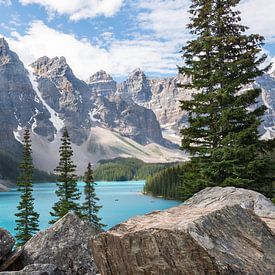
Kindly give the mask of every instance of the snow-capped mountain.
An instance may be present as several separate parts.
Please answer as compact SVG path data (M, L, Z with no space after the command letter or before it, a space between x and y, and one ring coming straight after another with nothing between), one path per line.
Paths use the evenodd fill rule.
M0 39L0 149L15 155L20 151L22 134L25 127L32 129L33 153L35 165L42 170L52 171L58 160L58 151L59 141L62 129L66 126L70 134L79 171L84 169L88 161L96 162L101 159L113 158L119 156L127 157L134 156L149 162L161 162L181 160L187 159L185 153L177 149L180 139L179 132L182 127L187 124L187 114L180 109L180 101L190 99L192 92L178 87L177 84L187 82L187 78L181 75L170 78L158 79L150 79L139 69L134 70L124 82L116 83L111 76L104 71L100 71L90 77L86 82L77 78L67 63L65 57L56 58L41 57L26 68L4 39ZM275 75L271 74L257 79L254 85L261 87L263 91L258 104L266 104L267 110L260 130L264 138L273 138L275 134L274 112L275 108Z
M80 172L84 169L88 161L96 162L100 159L113 158L119 156L129 157L134 156L152 162L181 160L185 158L184 154L176 148L175 144L163 138L161 128L154 112L117 92L117 83L106 72L101 71L91 77L87 83L77 78L67 63L64 57L56 58L41 57L26 68L4 39L0 39L0 121L1 125L0 140L0 149L15 155L20 151L20 144L24 127L32 129L33 151L34 164L40 169L50 171L56 166L58 159L58 147L62 129L66 126L69 132L74 148L75 156Z

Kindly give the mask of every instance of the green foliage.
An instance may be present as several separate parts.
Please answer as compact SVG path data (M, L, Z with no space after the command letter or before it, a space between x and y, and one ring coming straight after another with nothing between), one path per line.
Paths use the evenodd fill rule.
M101 223L101 218L97 216L100 209L102 206L96 205L99 200L99 199L96 195L95 191L95 187L96 183L94 181L93 176L93 172L91 166L91 164L89 163L86 171L84 177L85 186L84 190L85 198L82 208L82 218L94 224L100 228L103 228L105 225Z
M23 158L21 162L19 167L20 171L20 175L17 182L18 190L21 194L19 205L17 206L18 212L14 215L17 217L16 222L16 226L15 230L17 231L16 236L18 246L19 245L24 245L39 229L39 215L34 209L34 199L32 194L33 190L33 184L32 180L33 172L33 167L31 153L32 152L31 147L30 132L27 128L24 133L23 146Z
M73 211L81 217L81 208L78 201L79 201L81 194L77 187L77 177L75 174L75 166L72 160L73 153L69 136L67 129L65 129L62 136L60 150L59 148L60 158L59 164L54 171L57 173L57 184L58 188L56 194L59 199L60 200L53 205L53 210L50 214L55 218L50 221L51 225L70 211Z
M2 179L6 179L11 181L12 182L16 182L20 174L19 161L14 157L6 152L0 151L0 174ZM49 182L55 180L55 175L36 169L34 169L33 172L33 182Z
M150 163L145 163L139 159L131 158L116 158L112 160L104 160L100 161L97 167L94 172L94 176L95 180L100 181L118 181L137 180L141 180L145 179L150 175L167 167L174 164Z
M244 92L243 87L253 83L254 79L268 70L269 66L265 68L261 67L266 58L266 54L261 54L261 48L264 38L258 34L245 35L247 28L240 24L240 13L234 9L240 0L222 0L218 1L210 0L201 1L193 0L190 10L191 18L190 29L195 38L187 43L183 50L184 67L179 68L179 72L190 77L190 82L180 86L199 91L193 94L193 99L181 102L181 108L189 113L189 126L181 131L182 137L182 148L190 152L192 156L190 165L194 168L184 174L181 192L184 199L203 188L207 186L233 186L246 188L261 192L268 197L272 197L272 178L271 174L272 164L269 154L273 147L272 143L259 139L258 127L261 123L261 117L264 113L266 107L255 105L261 92L259 88L247 88Z
M180 198L179 189L178 191L180 184L181 186L181 177L183 172L183 168L185 164L180 164L182 165L177 165L167 168L156 173L151 176L151 174L147 179L144 188L144 193L148 193L153 195L155 196L159 196L170 199L178 199Z

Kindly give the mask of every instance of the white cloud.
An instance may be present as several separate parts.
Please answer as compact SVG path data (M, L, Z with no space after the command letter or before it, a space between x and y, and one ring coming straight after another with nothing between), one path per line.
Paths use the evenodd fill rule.
M11 0L0 0L0 5L8 6L12 5L12 4Z
M186 27L189 21L189 17L188 10L190 5L189 1L175 0L174 1L168 0L143 0L138 3L137 8L141 9L146 11L139 13L138 18L139 23L141 28L149 30L152 30L157 38L162 38L168 40L173 39L177 39L178 42L181 42L178 40L184 40L189 37L190 37L188 29Z
M250 32L257 33L265 36L267 42L275 42L275 0L242 0L238 8L242 13L243 23L250 28Z
M27 65L31 63L38 58L45 55L49 57L61 56L65 56L69 65L70 65L77 76L85 80L92 74L101 69L105 70L110 73L116 76L125 76L131 71L138 67L147 72L152 72L161 74L170 73L176 73L176 66L177 62L175 54L171 54L175 46L169 42L164 42L140 39L130 40L113 40L107 48L101 47L92 43L87 39L78 40L73 34L66 34L48 27L42 21L33 21L25 35L21 35L15 32L11 33L11 36L8 41L12 50L17 52L22 61Z
M183 0L140 0L137 5L137 7L146 10L138 15L138 18L141 28L153 30L156 36L169 39L174 38L178 39L182 36L182 40L190 38L189 33L185 26L189 23L190 14L188 12L191 1L189 0L181 1ZM258 33L265 36L268 42L275 42L275 0L241 0L239 5L236 8L241 11L242 23L250 28L250 32Z
M190 0L138 0L134 4L137 27L136 33L126 29L133 38L121 40L116 38L116 29L105 30L93 44L88 38L79 40L72 34L66 34L61 31L50 28L40 21L35 21L31 23L25 35L14 33L10 41L11 46L19 55L25 64L29 64L39 57L45 55L51 57L64 55L77 76L84 79L102 68L115 76L124 76L137 67L155 74L177 74L177 66L182 62L179 51L186 41L191 38L189 31L186 27L189 21L189 10ZM257 32L266 36L269 43L275 36L275 18L273 14L275 10L275 0L241 0L239 8L242 12L243 23L251 27L251 32ZM88 4L108 2L109 12L115 3L122 4L122 0L98 0L88 1L72 0L69 4L63 0L19 0L25 3L37 3L47 6L48 10L70 15L72 19L83 18L80 12L82 10L91 14L99 14L100 9L90 10L83 7Z
M34 4L38 4L44 6L50 14L57 13L63 15L68 15L71 20L76 21L83 19L92 18L101 15L103 15L107 17L112 16L122 8L123 0L19 0L23 5Z

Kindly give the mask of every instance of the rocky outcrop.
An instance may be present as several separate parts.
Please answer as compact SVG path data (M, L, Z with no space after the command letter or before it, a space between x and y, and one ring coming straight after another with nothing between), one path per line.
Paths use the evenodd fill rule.
M0 266L0 273L1 275L1 271L12 270L20 270L24 268L24 267L20 258L22 254L22 249L23 248L19 247L18 248L7 256L5 260Z
M96 274L96 267L93 260L93 256L91 253L91 238L102 231L93 225L87 222L81 221L74 213L69 213L48 229L40 232L28 241L23 248L21 259L24 266L36 264L50 264L54 265L62 272L69 275Z
M254 212L272 217L270 201L258 194L248 194L246 190L225 188L220 190L214 189L203 190L184 204L165 211L157 211L147 215L131 219L97 236L93 241L93 248L96 264L102 274L164 274L268 274L275 274L275 234ZM244 199L247 195L249 203L247 207ZM233 199L232 204L225 202ZM250 203L254 201L254 207Z
M127 80L122 83L118 86L118 92L124 94L135 102L139 104L141 104L149 101L150 100L152 95L151 90L148 79L147 78L143 71L142 70L138 68L138 69L134 70L127 79Z
M0 228L0 265L2 264L11 253L14 245L15 245L15 240L11 234L6 230L2 228Z
M92 114L93 118L99 122L107 128L115 130L122 135L131 139L139 143L144 145L153 142L165 145L165 141L162 136L160 126L153 111L145 108L136 104L132 101L123 99L120 95L115 95L108 99L105 97L100 97L96 99L96 109L94 109Z
M251 210L258 216L275 232L275 205L268 199L263 195L257 192L251 190L239 188L231 187L209 187L197 193L192 197L182 204L194 208L200 208L212 210L220 209L226 206L232 206L236 204L240 205L242 208Z
M87 81L90 90L92 94L97 94L95 95L107 97L111 96L116 92L117 88L117 84L110 75L105 72L106 71L101 70L90 77Z

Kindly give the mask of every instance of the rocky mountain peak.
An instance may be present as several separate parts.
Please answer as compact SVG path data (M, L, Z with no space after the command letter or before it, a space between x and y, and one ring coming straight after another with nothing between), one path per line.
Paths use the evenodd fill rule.
M3 65L9 63L15 55L15 54L11 52L8 44L5 38L0 38L0 65Z
M56 57L51 59L46 56L45 56L38 58L35 62L30 65L34 70L34 74L35 73L41 76L48 76L56 77L65 75L68 70L71 71L70 67L69 66L66 61L65 57L61 56L62 57Z
M129 77L129 79L139 79L141 80L146 78L146 76L144 72L139 68L137 68L133 71L132 72Z
M139 104L147 101L151 99L152 95L152 93L149 81L143 71L139 68L136 68L130 75L127 80L120 84L119 89L118 87L119 92L125 95L126 97L131 96L135 102Z
M102 70L101 70L97 72L90 77L87 81L88 84L92 84L96 82L108 82L113 81L113 77L112 79L111 75L107 74L106 71Z
M0 55L4 54L6 52L4 51L9 51L9 46L6 40L4 39L6 38L0 38Z

